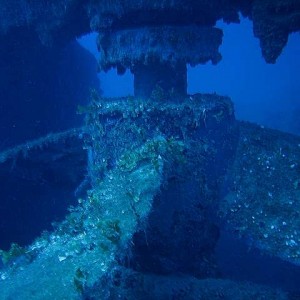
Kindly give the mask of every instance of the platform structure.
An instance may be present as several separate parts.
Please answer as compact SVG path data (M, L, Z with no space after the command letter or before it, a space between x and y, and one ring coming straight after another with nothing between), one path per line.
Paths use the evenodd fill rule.
M127 252L135 233L144 228L154 203L160 203L162 199L168 199L169 186L182 192L172 199L174 207L169 216L170 220L183 208L183 203L194 208L199 204L199 195L204 204L210 192L225 171L227 162L222 161L223 154L231 152L235 126L232 105L228 98L220 97L215 98L208 95L195 95L194 98L180 104L158 102L153 100L143 101L137 98L127 98L111 100L93 99L90 106L85 110L87 123L80 135L84 142L88 158L88 168L91 185L86 197L66 217L53 232L45 234L23 250L14 246L10 251L2 253L6 266L1 272L1 293L7 297L12 296L18 299L18 293L22 289L22 296L35 295L36 299L51 299L63 296L74 298L104 279L117 265L118 260ZM21 155L23 151L10 151L3 155L3 163L15 155ZM202 217L193 214L194 223L200 222ZM189 198L184 194L188 187ZM208 169L211 175L206 177ZM30 147L26 153L30 155ZM162 232L167 228L161 227ZM33 286L30 282L37 282Z
M85 108L86 126L70 133L70 137L63 135L63 140L69 139L75 147L74 156L83 157L86 152L90 186L85 197L80 198L78 203L54 229L38 238L29 246L22 248L15 245L8 251L0 253L6 265L1 269L0 285L2 296L15 298L29 296L38 299L53 299L63 296L71 299L93 294L105 298L108 294L121 292L120 287L107 283L107 276L130 277L138 282L144 272L151 271L161 276L172 269L186 273L185 282L193 282L193 286L228 286L227 294L234 283L222 281L206 282L204 278L217 276L213 253L219 234L216 218L228 224L228 229L245 238L250 237L261 250L298 265L299 261L297 210L299 205L298 190L299 168L296 163L300 139L271 130L265 130L253 125L237 122L234 117L233 106L229 98L212 95L197 94L179 103L151 99L147 101L134 97L115 99L103 99L94 95L89 106ZM26 155L34 155L40 161L38 153L44 150L57 156L61 137L50 136L48 140L40 140L42 147L38 148L38 141L28 145ZM23 155L22 147L3 153L1 163L9 166L9 161ZM271 295L271 299L287 299L281 293L258 288L258 294ZM120 269L120 261L124 260L129 250L132 256L131 269ZM286 179L285 183L274 190L274 175ZM121 287L128 293L141 292L125 285ZM85 150L79 151L77 137ZM159 276L146 279L160 282ZM154 292L145 288L144 292L150 295ZM144 249L161 249L148 252ZM245 165L244 159L249 159L249 163ZM164 276L166 285L169 279ZM245 147L252 150L247 153ZM60 166L57 172L63 172ZM258 177L261 184L256 184ZM187 234L192 230L194 235ZM285 146L280 150L280 144ZM62 149L66 148L62 142Z

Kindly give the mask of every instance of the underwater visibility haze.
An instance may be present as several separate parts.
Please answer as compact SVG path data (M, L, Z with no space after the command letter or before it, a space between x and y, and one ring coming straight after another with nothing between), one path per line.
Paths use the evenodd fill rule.
M300 0L174 0L170 1L122 0L58 0L52 1L0 0L0 300L55 299L94 299L251 300L257 299L300 300L300 78Z

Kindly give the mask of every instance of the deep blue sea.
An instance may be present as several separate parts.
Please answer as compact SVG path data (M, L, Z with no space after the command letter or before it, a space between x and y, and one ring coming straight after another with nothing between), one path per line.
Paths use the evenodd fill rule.
M255 0L224 1L184 0L167 1L125 0L58 0L52 1L0 0L0 300L60 299L185 300L270 300L300 300L300 2L296 0L259 1Z

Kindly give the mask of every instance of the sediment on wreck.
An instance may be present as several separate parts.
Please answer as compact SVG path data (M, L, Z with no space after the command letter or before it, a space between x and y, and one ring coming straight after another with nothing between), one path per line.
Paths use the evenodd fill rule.
M228 225L229 231L234 231L236 235L249 241L253 245L269 255L278 257L296 265L300 266L300 220L299 216L300 206L300 168L299 164L300 152L300 137L274 130L262 128L260 126L249 123L239 122L239 137L236 155L233 164L229 167L226 183L227 192L224 198L220 203L220 216Z

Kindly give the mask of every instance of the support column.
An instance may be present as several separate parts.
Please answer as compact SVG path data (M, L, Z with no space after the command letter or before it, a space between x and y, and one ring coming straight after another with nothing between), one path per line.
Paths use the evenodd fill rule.
M134 93L136 97L148 98L161 91L164 97L169 98L175 98L179 97L182 98L187 95L187 69L185 63L179 63L174 67L168 64L156 64L155 63L148 65L139 65L133 70L134 74Z

